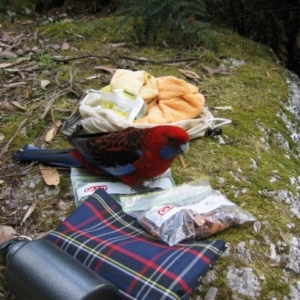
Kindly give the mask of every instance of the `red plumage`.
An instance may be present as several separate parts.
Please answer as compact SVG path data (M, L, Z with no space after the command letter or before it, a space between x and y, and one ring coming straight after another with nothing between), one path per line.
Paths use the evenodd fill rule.
M140 129L131 127L119 132L105 133L101 133L89 135L75 135L70 137L69 141L75 148L71 151L67 152L68 157L72 156L72 159L66 159L66 153L61 158L62 165L71 167L78 162L87 168L87 169L96 173L103 173L103 171L115 176L128 185L137 189L143 189L143 183L145 179L150 179L158 176L165 172L172 164L176 156L180 154L185 154L188 150L189 137L187 132L180 127L164 125L160 125L152 128ZM14 157L20 160L33 160L47 162L51 164L51 150L46 150L42 161L41 154L43 152L30 149L26 149L22 152L20 152ZM59 155L55 155L55 164L59 166Z

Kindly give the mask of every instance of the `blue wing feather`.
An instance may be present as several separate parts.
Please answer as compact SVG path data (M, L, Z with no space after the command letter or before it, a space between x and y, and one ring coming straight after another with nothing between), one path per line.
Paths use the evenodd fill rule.
M121 176L129 174L135 171L135 169L133 165L129 164L127 165L121 166L109 167L98 166L102 169L108 173L115 176Z

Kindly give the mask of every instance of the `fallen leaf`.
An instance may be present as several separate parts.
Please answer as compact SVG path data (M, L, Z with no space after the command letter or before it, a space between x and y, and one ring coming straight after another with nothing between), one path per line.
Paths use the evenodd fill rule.
M12 63L4 63L0 64L0 69L6 68L12 65Z
M113 68L102 66L97 66L93 68L96 70L102 70L107 72L111 74L114 74L116 70L117 69Z
M15 238L16 232L11 226L2 226L4 225L0 226L0 244L4 243Z
M63 42L63 44L61 50L65 51L70 49L70 44L66 42Z
M77 34L74 33L70 31L66 30L66 33L68 33L75 36L80 38L85 39L84 36Z
M52 82L48 80L41 80L41 87L44 91L46 88L46 86L50 84Z
M39 53L39 48L37 46L33 46L35 47L31 48L31 50L37 53L38 51Z
M62 60L62 61L69 58L68 56L61 56L55 55L57 56L53 56L52 59L55 60L59 61Z
M7 72L16 73L20 74L21 78L24 79L26 78L25 74L18 69L16 68L6 68Z
M40 163L39 166L39 168L43 177L44 180L47 185L52 185L57 186L60 182L60 177L58 172L57 169L53 168L49 166L45 166L44 164Z
M45 136L45 141L49 143L50 143L55 136L59 127L61 126L62 122L60 121L55 121L57 122L53 123L51 127L48 131Z
M33 24L35 22L32 20L26 20L21 23L23 25Z
M192 71L188 70L180 69L178 69L182 74L188 78L196 80L200 80L200 76L196 73Z
M25 108L16 101L11 101L12 104L18 108L24 111L26 111L26 108Z
M14 108L9 102L5 101L4 102L0 102L0 109L3 110L3 111L8 113L16 111L14 109Z
M3 84L4 87L14 87L15 86L29 84L26 82L18 82L14 83L8 84Z
M35 201L28 209L21 222L21 224L25 222L30 216L35 209L37 204L37 201Z
M225 70L224 67L220 66L218 68L214 69L204 65L201 65L203 69L204 69L211 75L219 75L217 74L224 75L230 75L230 73Z
M7 186L9 187L6 187L6 189L3 189L0 195L0 199L4 199L6 196L10 195L11 191L12 191L12 187L11 186Z
M109 84L113 76L114 75L108 75L103 78L101 78L101 82L104 84Z
M3 134L0 134L0 141L3 141L5 137L4 136Z
M162 42L162 43L165 48L170 48L169 44L165 41Z
M64 201L60 200L57 204L57 208L62 211L66 211L70 209L73 205L73 201L69 202Z
M10 51L4 51L0 52L0 57L5 58L16 58L17 56L14 52Z
M1 40L4 42L14 43L18 40L16 38L12 36L5 33L3 35L2 33Z
M114 48L121 47L127 44L123 42L119 43L113 43L107 44L110 46Z
M217 106L213 107L214 109L221 110L232 110L232 106Z
M89 80L95 79L101 77L101 75L92 75L94 76L90 76L85 79Z
M27 89L26 89L23 94L23 98L26 99L27 99L31 96L32 92L32 88L31 87Z

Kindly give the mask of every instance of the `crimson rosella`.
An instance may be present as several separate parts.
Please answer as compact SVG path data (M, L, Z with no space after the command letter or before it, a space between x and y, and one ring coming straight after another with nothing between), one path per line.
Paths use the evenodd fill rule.
M68 138L70 143L75 149L55 150L36 148L32 146L28 146L23 150L19 150L14 156L15 159L22 161L36 161L66 167L83 167L95 173L101 173L106 172L117 177L126 184L139 191L149 191L143 184L145 179L151 179L164 173L172 164L176 156L180 154L186 154L189 148L189 135L184 129L174 126L160 125L152 128L140 129L131 127L119 132L90 134L86 135L74 135Z

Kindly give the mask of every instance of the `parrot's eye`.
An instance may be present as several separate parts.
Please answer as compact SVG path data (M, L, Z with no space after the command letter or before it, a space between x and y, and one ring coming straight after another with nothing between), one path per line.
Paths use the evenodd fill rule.
M175 140L173 136L169 136L167 137L169 142L174 142Z

